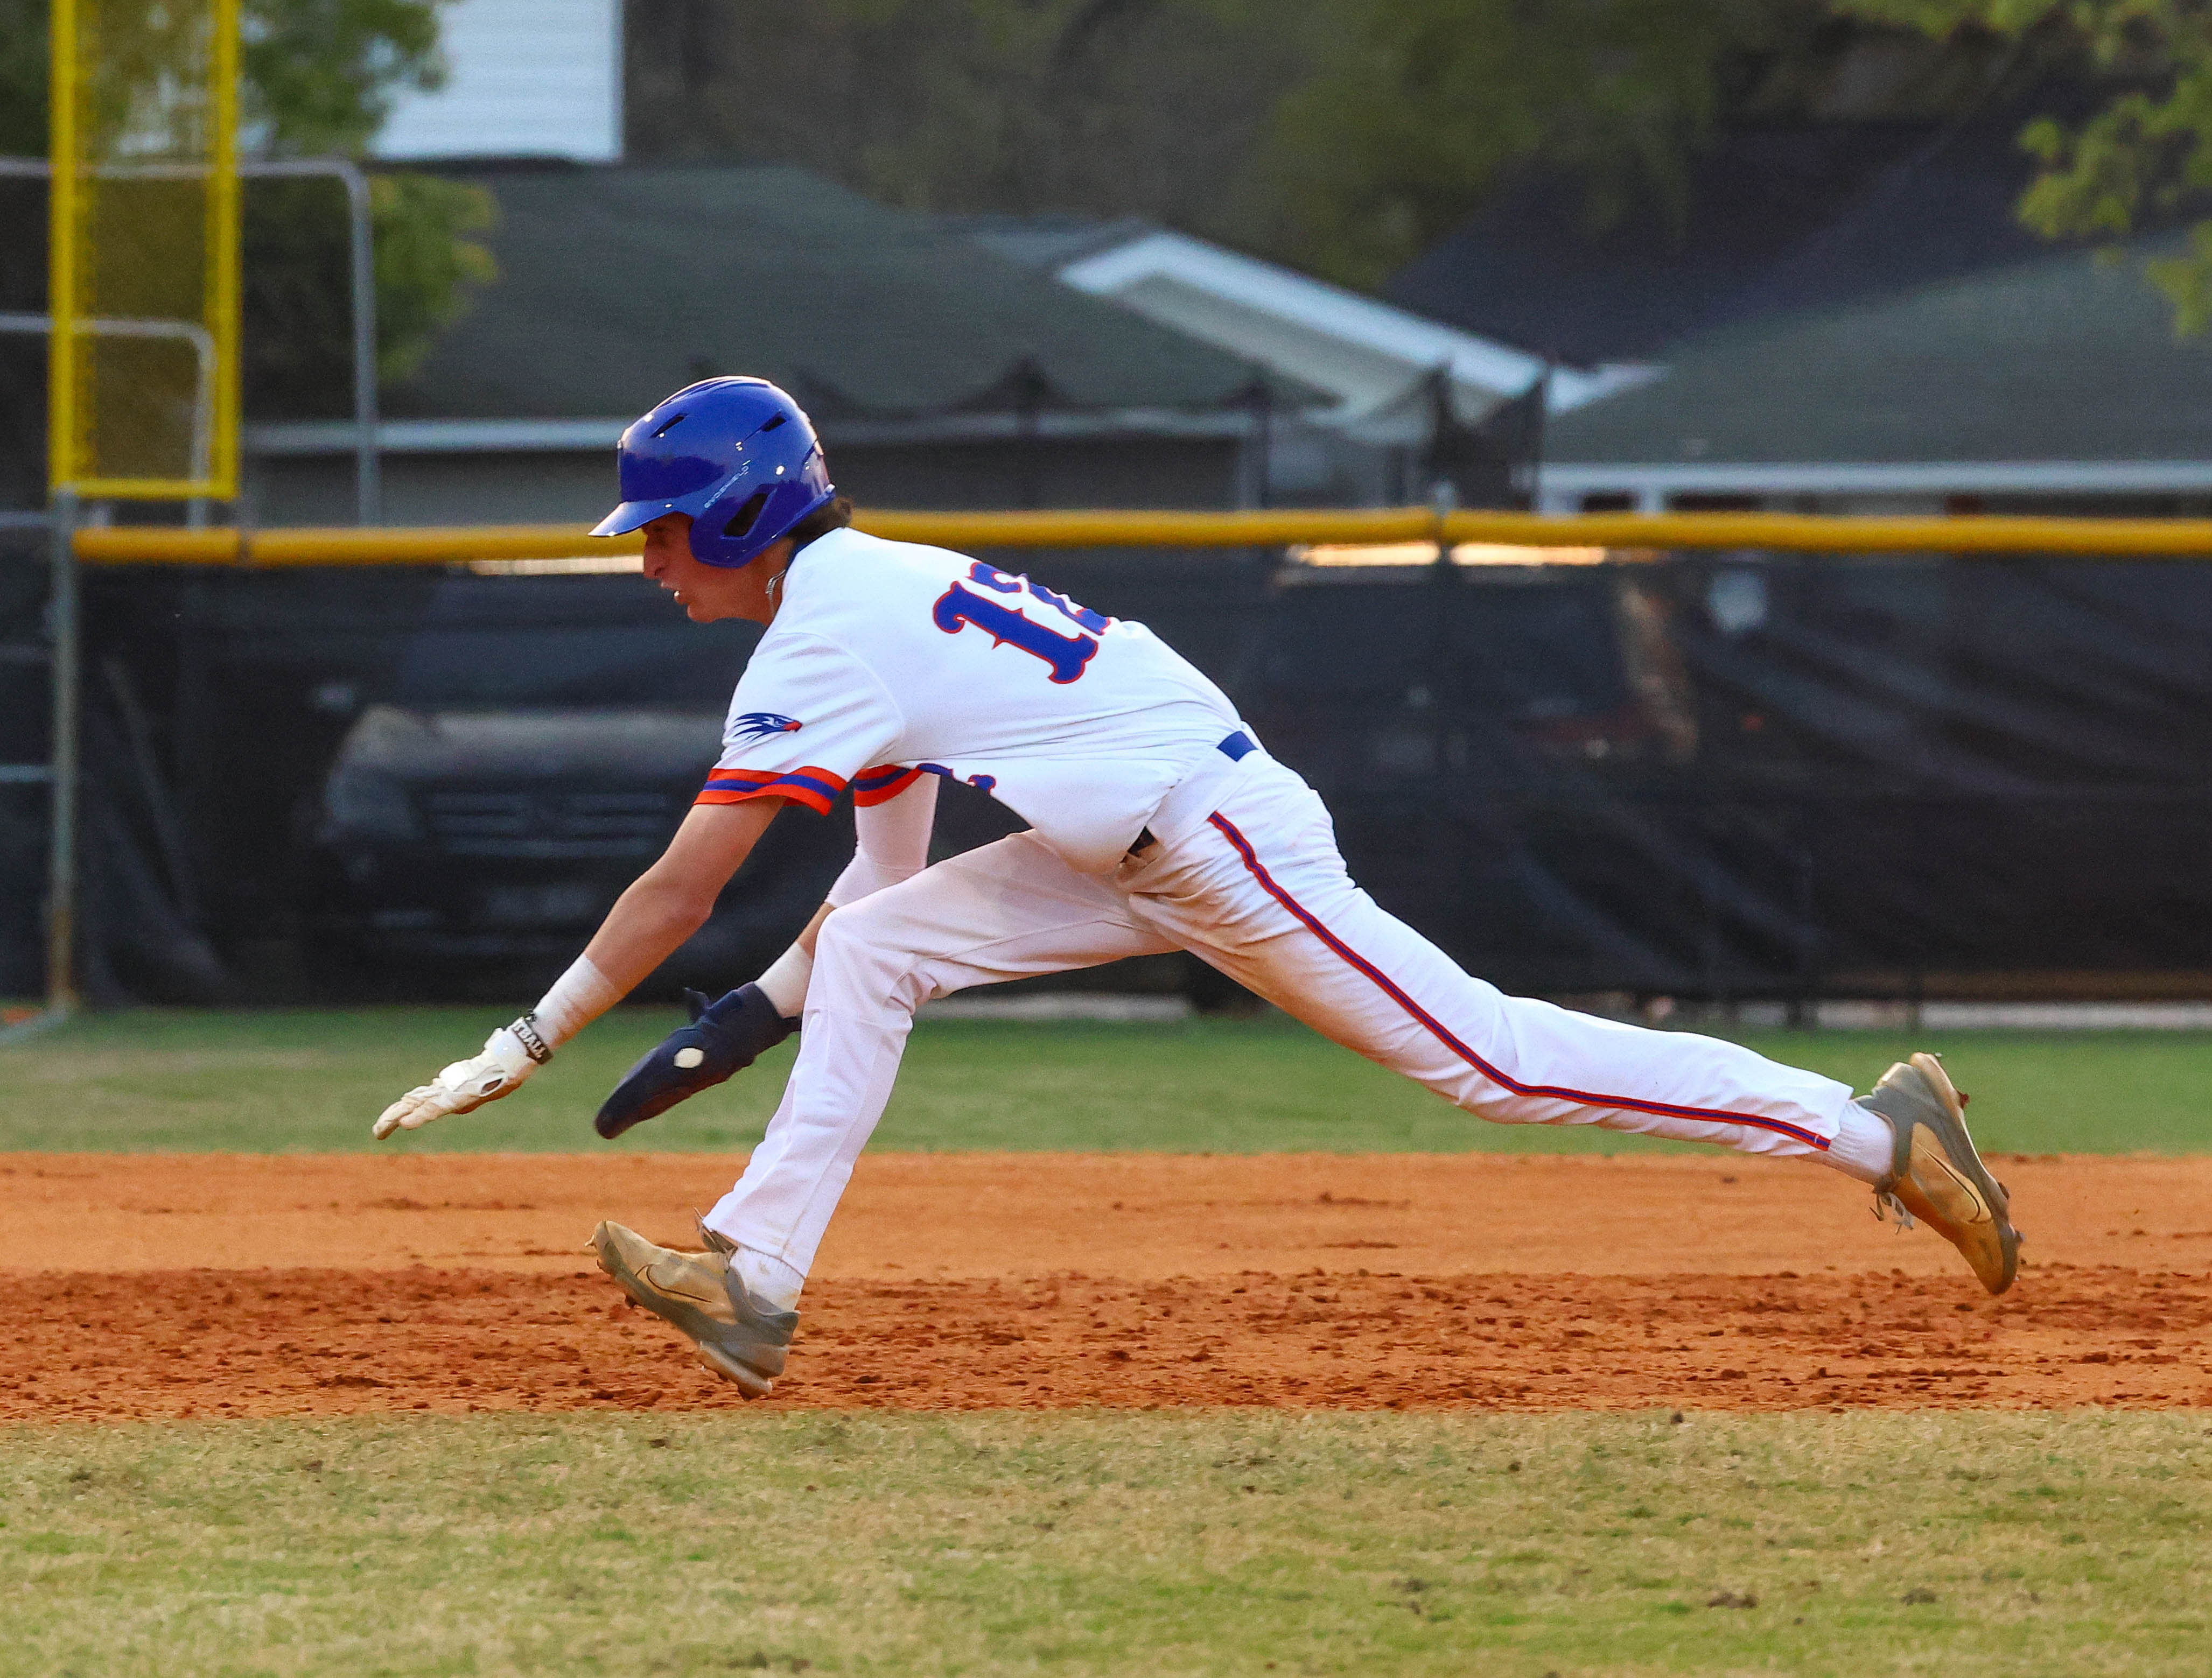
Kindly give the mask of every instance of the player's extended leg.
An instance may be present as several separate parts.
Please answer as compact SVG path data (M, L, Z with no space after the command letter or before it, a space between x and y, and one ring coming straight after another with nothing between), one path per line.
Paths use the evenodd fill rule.
M1994 1292L2010 1283L2016 1247L2002 1196L1966 1140L1939 1069L1905 1068L1915 1099L1903 1124L1878 1096L1856 1105L1848 1086L1708 1037L1644 1030L1504 994L1465 972L1425 938L1383 911L1348 878L1322 801L1292 773L1271 762L1253 762L1206 821L1130 859L1115 877L1138 917L1328 1036L1423 1083L1470 1112L1498 1122L1583 1124L1722 1144L1746 1152L1823 1158L1884 1191L1917 1192L1899 1160L1939 1130L1990 1227L1959 1233L1940 1222Z
M970 986L1172 950L1173 941L1132 918L1126 899L1101 881L1077 873L1034 836L1024 833L952 858L832 914L821 929L805 1004L800 1051L780 1106L739 1183L706 1215L706 1227L804 1277L859 1154L887 1103L915 1010L925 1002Z
M1134 911L1232 977L1329 1037L1428 1086L1470 1112L1497 1122L1592 1124L1780 1154L1818 1153L1833 1137L1852 1092L1837 1081L1778 1064L1737 1045L1685 1033L1651 1032L1503 993L1463 971L1426 938L1382 909L1348 877L1321 799L1294 776L1270 764L1242 778L1218 813L1191 835L1125 864L1117 882L1132 894Z

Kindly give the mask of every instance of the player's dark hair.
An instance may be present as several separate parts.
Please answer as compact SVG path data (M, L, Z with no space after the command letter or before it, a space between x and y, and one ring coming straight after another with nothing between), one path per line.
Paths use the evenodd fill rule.
M853 523L854 513L853 503L848 498L839 496L804 518L787 533L793 543L793 554L817 539L836 530L849 527Z

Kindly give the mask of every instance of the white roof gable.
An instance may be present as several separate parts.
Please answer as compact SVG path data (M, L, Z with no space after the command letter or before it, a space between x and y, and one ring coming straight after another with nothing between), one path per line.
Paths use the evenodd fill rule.
M434 93L402 94L372 149L388 160L546 155L586 161L616 161L623 151L620 0L455 0L440 9L441 46L451 71L446 86Z
M1338 396L1337 420L1352 422L1400 403L1423 377L1448 367L1462 403L1473 413L1526 391L1547 369L1541 358L1290 270L1170 231L1150 231L1066 264L1057 270L1064 283L1115 300L1155 321ZM1565 412L1650 377L1645 367L1617 366L1589 370L1553 368L1549 407Z

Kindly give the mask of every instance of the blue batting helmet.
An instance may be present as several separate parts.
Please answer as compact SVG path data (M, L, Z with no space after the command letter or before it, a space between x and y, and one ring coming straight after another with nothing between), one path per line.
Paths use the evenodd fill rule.
M823 452L808 416L786 391L763 379L723 377L701 381L669 397L626 429L617 451L621 503L591 531L595 537L626 534L670 512L690 515L690 546L702 563L731 568L743 566L835 496Z

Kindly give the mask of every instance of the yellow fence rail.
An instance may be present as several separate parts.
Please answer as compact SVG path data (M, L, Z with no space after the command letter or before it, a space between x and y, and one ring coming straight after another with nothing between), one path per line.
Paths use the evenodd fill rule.
M1535 515L1412 508L1360 510L949 512L862 511L857 526L877 536L959 548L1126 547L1231 548L1435 542L1624 550L1745 548L1829 553L1923 552L1990 555L2032 554L2122 558L2212 556L2212 519L2116 519L1978 516L1899 518L1726 513ZM85 563L105 566L168 565L269 567L440 565L488 560L548 560L641 551L641 536L595 540L572 524L456 527L211 529L111 527L79 530L75 551Z

